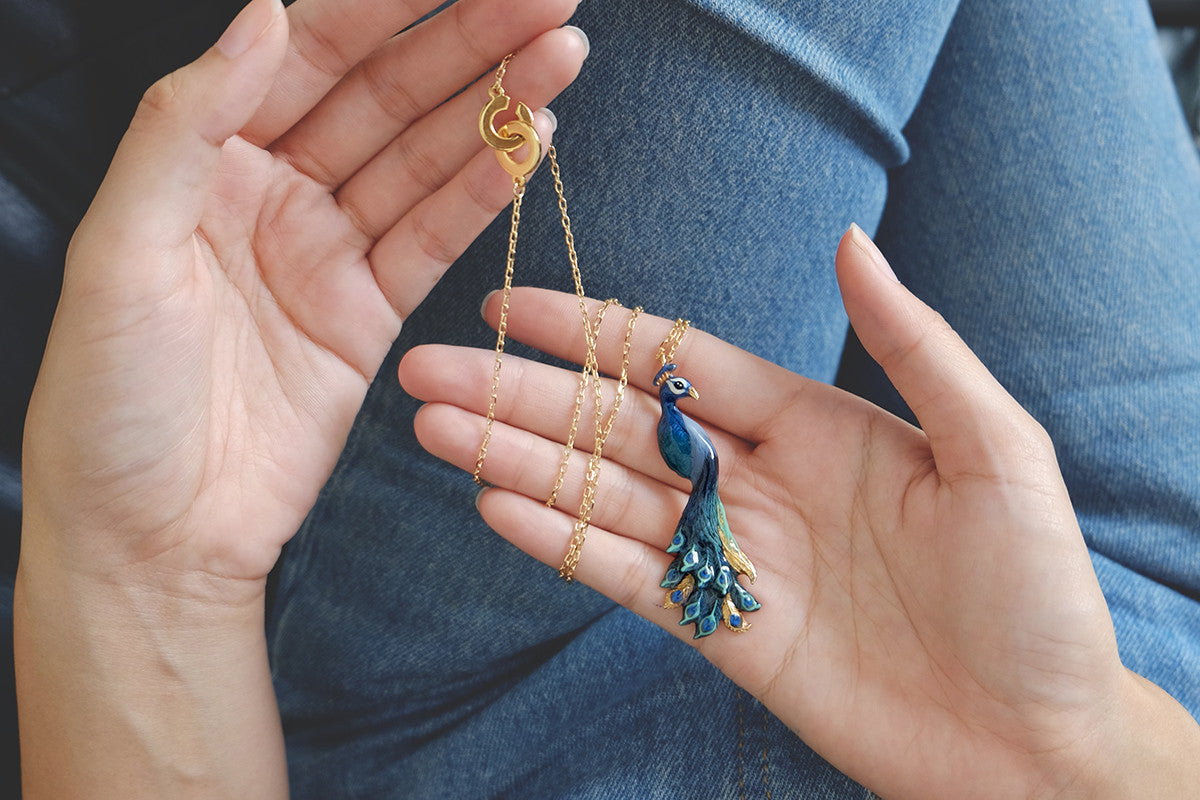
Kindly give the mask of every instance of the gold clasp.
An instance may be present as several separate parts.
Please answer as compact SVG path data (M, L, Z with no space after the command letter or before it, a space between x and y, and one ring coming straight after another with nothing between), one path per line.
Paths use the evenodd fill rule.
M532 111L522 102L517 102L515 110L516 119L505 123L497 130L495 126L495 118L509 108L512 99L498 85L490 88L491 99L482 110L479 119L479 131L486 144L494 149L497 159L504 170L514 178L522 180L530 174L541 160L542 145L533 123ZM520 161L512 154L523 146L527 146L527 153Z

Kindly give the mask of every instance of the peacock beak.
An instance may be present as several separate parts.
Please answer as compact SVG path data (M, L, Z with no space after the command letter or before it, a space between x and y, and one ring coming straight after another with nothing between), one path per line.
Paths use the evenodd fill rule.
M699 394L694 387L689 387L688 395L694 399L699 399Z

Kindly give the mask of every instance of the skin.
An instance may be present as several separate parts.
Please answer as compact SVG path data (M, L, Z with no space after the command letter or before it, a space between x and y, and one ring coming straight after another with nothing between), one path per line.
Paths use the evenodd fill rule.
M13 610L25 797L286 797L282 738L267 665L263 628L264 579L327 479L373 376L406 318L459 253L511 199L511 181L479 140L474 124L490 78L449 99L510 52L523 49L509 68L505 86L537 108L571 83L587 53L586 38L562 29L576 0L467 0L397 38L392 36L438 5L434 0L300 0L285 11L278 0L253 0L213 49L149 89L68 252L63 291L26 422L23 458L23 537ZM543 139L551 134L550 116L536 115Z
M453 259L509 200L511 183L476 139L474 121L487 81L440 105L508 52L522 47L505 85L536 108L570 83L587 51L583 39L559 27L574 9L571 0L467 0L402 36L390 38L437 4L423 0L299 0L285 12L275 0L254 0L214 50L150 89L68 254L63 293L25 428L23 538L13 609L25 796L30 797L286 797L286 770L263 633L264 579L328 476L369 383L402 323ZM1177 704L1120 667L1107 614L1044 435L930 311L888 277L869 242L858 234L840 252L838 270L851 320L923 420L924 434L841 392L809 382L693 330L678 351L705 398L691 407L721 450L725 500L742 544L760 567L755 592L768 601L748 635L703 639L703 654L761 699L837 765L887 797L1088 795L1180 797L1199 761L1195 724ZM610 440L593 529L577 576L676 633L682 632L658 606L663 537L682 506L684 485L659 461L651 435L657 404L634 387ZM573 376L511 359L486 475L500 486L479 500L488 523L551 565L561 559L573 518L535 503L551 484L561 436L574 392ZM490 366L487 352L422 348L406 357L400 374L409 390L430 401L416 422L427 447L458 463L473 465ZM579 314L573 298L521 290L513 294L512 335L568 357ZM640 383L669 324L647 316L639 326L633 376ZM546 388L525 406L511 402L521 384ZM603 338L601 364L612 370L620 344ZM563 502L568 509L582 490L572 469Z
M606 448L592 523L575 577L684 640L761 701L828 760L885 798L1188 797L1200 778L1200 728L1174 699L1121 666L1111 622L1047 434L1003 389L940 317L901 286L866 234L853 227L839 247L836 266L847 313L866 349L879 361L921 422L919 430L861 399L786 371L696 330L688 333L674 359L702 396L680 406L705 426L722 459L721 495L741 546L758 568L753 591L764 607L748 616L754 630L693 640L675 611L663 610L659 582L671 558L665 551L689 487L662 462L653 433L660 411L652 385L657 349L672 323L643 315L633 340L630 388ZM508 358L484 478L495 485L476 501L485 520L504 537L552 567L558 565L571 535L586 455L578 454L556 509L543 505L557 469L578 377L548 366ZM488 400L490 353L428 345L407 354L398 371L405 389L429 403L417 415L416 431L427 450L467 470L473 469ZM583 355L574 297L525 288L512 293L509 335L554 355L580 361ZM612 309L598 347L602 370L619 372L624 320ZM499 303L490 297L484 315L495 324ZM585 423L578 441L592 440Z

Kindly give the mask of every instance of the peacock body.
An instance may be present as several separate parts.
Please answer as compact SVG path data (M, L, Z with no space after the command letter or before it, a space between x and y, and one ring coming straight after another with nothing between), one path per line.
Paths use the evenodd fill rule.
M759 609L762 605L739 583L739 576L746 575L752 583L756 576L753 565L740 549L730 529L718 490L718 457L710 439L700 425L679 410L676 403L683 397L698 398L698 393L686 379L672 374L675 364L666 364L654 379L659 388L661 415L657 430L659 448L664 461L674 472L690 480L692 489L667 551L675 556L661 584L667 591L664 608L683 608L680 624L695 624L694 639L711 635L722 622L732 630L742 632L750 627L743 614Z

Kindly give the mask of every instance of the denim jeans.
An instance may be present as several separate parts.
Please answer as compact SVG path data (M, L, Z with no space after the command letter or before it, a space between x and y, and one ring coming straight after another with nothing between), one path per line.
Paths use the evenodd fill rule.
M553 105L561 124L556 136L589 293L678 317L812 378L842 383L903 414L902 403L850 337L836 288L831 259L839 237L852 220L877 233L902 280L946 316L1007 387L1051 432L1112 613L1125 662L1200 712L1200 363L1200 169L1155 43L1150 15L1141 0L1072 0L1054 4L988 0L845 0L836 4L785 0L584 0L576 21L591 35L592 53L578 82ZM268 632L296 797L768 797L864 798L870 793L834 769L687 646L580 585L568 584L488 531L475 514L471 478L421 452L410 427L416 404L395 383L395 363L406 349L426 341L490 346L492 335L478 316L479 301L500 282L508 221L497 220L411 317L374 383L332 478L284 557ZM569 290L571 284L549 178L539 174L525 199L516 281Z

